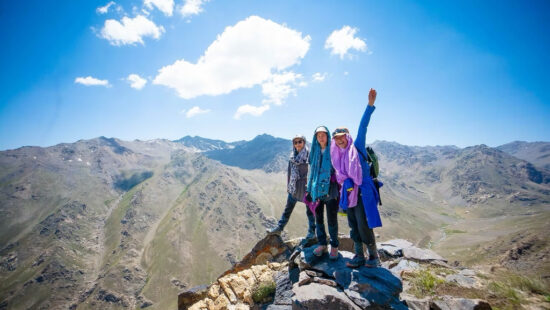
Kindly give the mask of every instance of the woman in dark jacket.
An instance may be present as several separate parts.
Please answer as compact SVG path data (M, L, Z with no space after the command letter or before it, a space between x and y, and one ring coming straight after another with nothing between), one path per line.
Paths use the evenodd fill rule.
M279 233L284 230L284 228L288 222L295 206L298 201L302 202L305 195L308 170L308 166L309 150L306 144L306 138L302 135L298 135L293 138L293 150L290 156L287 177L287 191L288 193L286 206L277 226L268 231L270 233ZM306 206L306 212L308 219L308 234L306 235L306 239L312 239L315 235L315 217L311 211Z

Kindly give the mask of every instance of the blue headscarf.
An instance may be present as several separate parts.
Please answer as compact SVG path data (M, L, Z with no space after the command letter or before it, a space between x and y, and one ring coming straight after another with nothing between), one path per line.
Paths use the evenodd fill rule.
M312 146L309 155L310 171L308 179L307 191L310 193L313 201L329 194L331 172L332 168L330 150L331 137L328 128L325 126L319 126L316 130L323 127L326 131L327 137L327 144L325 148L325 152L321 155L321 147L317 139L315 131L312 141Z

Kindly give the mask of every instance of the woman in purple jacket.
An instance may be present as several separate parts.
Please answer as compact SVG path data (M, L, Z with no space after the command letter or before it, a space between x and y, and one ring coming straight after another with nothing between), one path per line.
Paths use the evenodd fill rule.
M371 115L375 109L374 104L377 94L374 89L370 89L368 105L361 119L357 137L354 142L346 128L339 128L334 131L331 146L331 158L338 182L342 185L340 196L340 206L347 211L348 223L351 229L350 236L354 242L355 252L355 257L346 265L355 269L363 264L367 267L380 267L380 261L377 251L376 242L373 228L382 226L380 215L378 210L379 196L370 173L370 167L368 163L365 145L366 134ZM363 242L368 246L369 258L366 262L363 250Z

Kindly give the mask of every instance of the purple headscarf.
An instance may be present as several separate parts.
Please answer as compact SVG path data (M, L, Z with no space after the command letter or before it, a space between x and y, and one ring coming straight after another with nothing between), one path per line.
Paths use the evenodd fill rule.
M358 152L353 143L353 140L349 134L345 134L348 142L347 147L343 149L336 145L335 139L332 139L331 144L330 151L332 164L336 172L336 179L341 186L346 179L351 178L354 184L353 189L349 194L349 207L353 207L357 205L358 190L358 186L362 184L362 170ZM348 193L344 193L344 188L342 187L340 195L342 196Z

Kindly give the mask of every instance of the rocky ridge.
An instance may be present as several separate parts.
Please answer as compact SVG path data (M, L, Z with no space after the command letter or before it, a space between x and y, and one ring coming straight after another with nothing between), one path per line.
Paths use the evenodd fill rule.
M340 257L335 261L330 261L327 254L318 258L312 253L315 246L298 238L284 242L279 235L266 235L244 259L219 277L214 283L193 288L179 294L178 309L266 309L271 310L294 309L479 309L548 309L543 296L537 295L524 296L521 305L507 300L498 289L498 283L492 280L491 272L463 268L458 262L449 263L442 257L433 251L416 247L407 240L396 239L378 243L382 264L381 268L368 268L350 269L344 264L352 258L353 241L347 236L340 235Z

